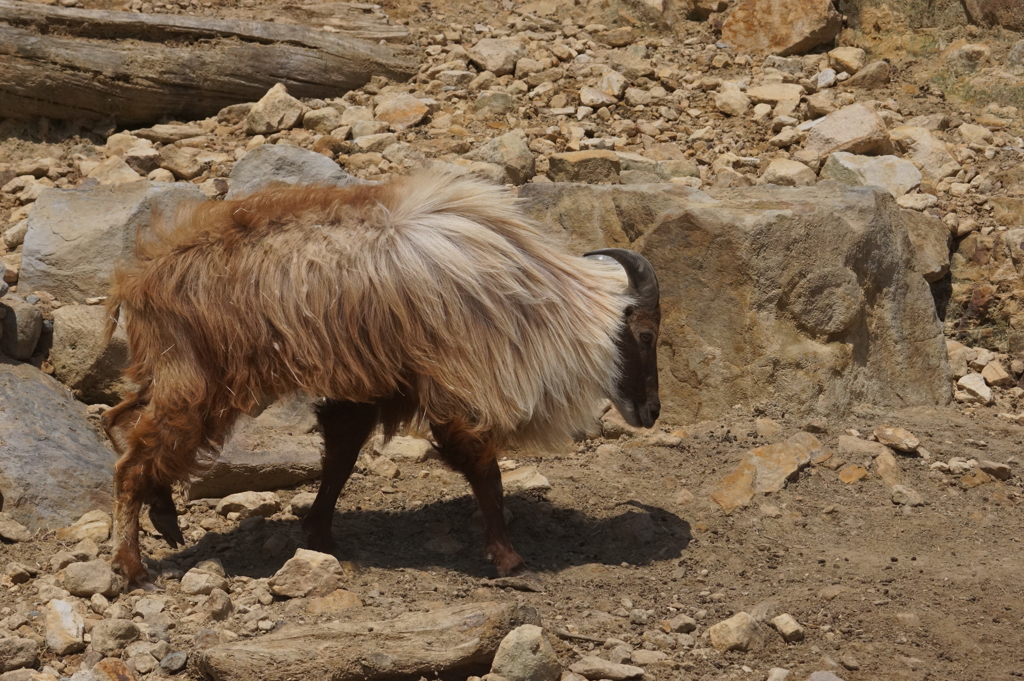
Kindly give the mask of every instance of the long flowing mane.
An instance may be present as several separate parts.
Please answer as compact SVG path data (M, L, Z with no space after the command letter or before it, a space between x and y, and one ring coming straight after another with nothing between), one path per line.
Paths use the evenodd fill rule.
M135 259L117 268L109 307L125 311L132 358L128 376L148 390L154 409L250 410L260 401L294 391L364 403L396 395L413 408L405 417L443 423L458 419L506 444L549 444L562 440L592 420L596 404L615 388L616 339L629 298L621 268L568 255L530 224L507 192L478 180L449 174L419 174L384 185L347 188L278 186L235 201L198 203L179 214L167 228L140 235Z

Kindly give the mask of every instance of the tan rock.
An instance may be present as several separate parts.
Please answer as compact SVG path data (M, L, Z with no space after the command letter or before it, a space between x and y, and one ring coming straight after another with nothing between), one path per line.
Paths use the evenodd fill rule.
M89 178L95 179L101 184L116 184L141 181L145 178L141 176L120 157L116 156L111 156L93 169L88 175Z
M812 186L817 180L817 175L805 165L801 163L787 159L773 159L759 180L759 184L771 184L783 186Z
M1011 387L1015 385L1016 381L1006 370L1000 361L990 361L981 371L982 376L988 385L998 387Z
M876 473L882 481L885 486L891 490L902 483L902 478L900 470L893 454L887 451L881 454L872 462Z
M804 149L820 160L835 152L844 151L856 154L882 154L890 148L888 131L884 121L876 112L862 104L853 104L844 107L826 116L811 128L804 143Z
M617 182L621 165L617 155L613 152L608 150L590 150L584 151L555 154L549 158L549 167L547 175L553 182L610 183Z
M920 445L920 440L907 430L899 427L881 426L872 431L878 442L897 451L909 453L915 452Z
M819 441L809 433L801 432L778 444L761 447L749 451L739 465L721 482L713 488L710 496L727 514L739 507L747 505L755 494L777 492L802 468L808 465L823 449Z
M888 133L894 145L918 167L925 179L935 183L958 172L961 168L944 143L936 138L925 128L909 126L898 126Z
M846 484L851 484L868 476L868 472L862 465L851 464L839 472L839 479Z
M738 52L772 53L782 55L801 54L833 40L842 28L842 18L829 0L741 0L722 25L722 40Z
M84 620L81 614L75 611L74 606L68 601L55 599L49 601L43 609L43 622L45 630L45 641L51 652L57 655L67 655L79 652L85 649L86 645L84 641Z
M321 596L325 596L337 590L340 585L341 564L334 556L304 549L297 549L294 557L288 560L269 581L270 592L276 595L289 598Z
M775 83L747 88L746 96L755 103L765 103L775 105L783 101L799 101L805 92L804 88L800 85L796 84Z
M852 75L856 74L864 65L866 56L865 50L855 47L849 46L842 46L834 49L828 52L828 56L830 64L837 73L846 72Z
M88 539L98 543L106 541L110 536L112 522L109 514L99 510L94 510L83 515L80 519L70 526L56 530L56 535L59 540L70 542L76 542Z
M712 645L717 651L724 652L733 650L748 651L755 647L763 635L761 626L755 618L746 612L740 612L735 615L710 627L708 631Z
M586 656L569 666L570 671L592 681L604 679L611 681L625 681L643 676L645 672L642 668L630 665L614 663L595 656Z
M803 640L805 636L805 632L803 628L792 615L785 613L774 617L771 621L772 625L787 642L795 642Z
M376 107L374 114L378 120L388 123L392 130L399 131L405 130L420 123L429 112L428 107L420 100L409 94L402 94L387 100Z
M845 85L852 87L856 87L868 89L873 89L885 86L890 82L890 67L887 61L879 60L870 63L862 69L855 75L846 81Z
M302 102L289 95L284 84L278 83L269 90L251 109L245 119L246 132L250 135L267 134L293 128L300 124L307 108Z

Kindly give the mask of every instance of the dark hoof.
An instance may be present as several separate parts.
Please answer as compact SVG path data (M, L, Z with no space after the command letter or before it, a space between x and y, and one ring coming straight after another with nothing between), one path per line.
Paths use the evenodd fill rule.
M168 486L157 490L150 500L149 517L154 527L173 549L185 544L185 540L178 525L178 514L172 496L171 490Z
M177 522L178 518L176 512L170 514L151 506L149 513L149 517L154 527L173 549L185 544L185 540Z

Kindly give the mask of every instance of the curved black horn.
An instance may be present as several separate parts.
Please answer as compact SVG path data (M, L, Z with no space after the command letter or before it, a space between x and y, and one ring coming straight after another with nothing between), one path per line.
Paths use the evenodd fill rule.
M655 308L659 305L660 295L659 282L653 267L649 261L637 252L625 249L615 248L606 248L585 253L583 257L598 256L607 256L619 262L626 271L631 288L636 292L640 305L646 308Z

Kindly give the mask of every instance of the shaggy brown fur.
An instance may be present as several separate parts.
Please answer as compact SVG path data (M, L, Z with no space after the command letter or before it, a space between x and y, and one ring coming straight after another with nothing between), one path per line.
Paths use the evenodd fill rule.
M506 191L456 175L420 175L383 185L348 188L275 187L240 200L199 203L179 215L169 229L139 236L136 260L118 267L109 301L111 333L123 312L132 356L127 374L141 389L105 415L104 421L121 455L116 467L117 563L132 581L145 579L138 548L138 515L143 502L166 510L171 484L195 472L198 454L221 446L239 415L281 395L300 391L330 400L320 417L345 420L361 409L390 436L404 423L429 422L447 457L476 487L494 485L497 449L513 443L548 443L564 439L591 421L597 402L615 393L619 362L616 346L631 299L618 266L573 257L556 248L523 218ZM345 479L359 450L339 431L327 445L327 458L337 457ZM498 547L499 571L508 572L523 561L509 547ZM158 529L173 541L178 529L166 516ZM312 524L327 522L327 545L334 500Z

